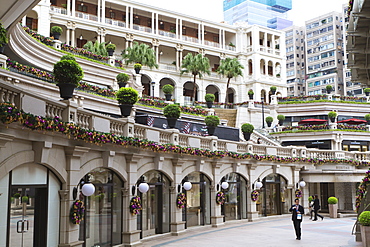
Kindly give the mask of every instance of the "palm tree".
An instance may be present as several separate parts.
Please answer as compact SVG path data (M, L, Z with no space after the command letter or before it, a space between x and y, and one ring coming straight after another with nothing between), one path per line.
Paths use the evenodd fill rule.
M100 43L99 41L95 41L95 43L91 42L93 41L89 41L82 47L85 49L95 54L104 56L108 56L108 53L106 49L106 42L104 42Z
M232 58L227 58L223 60L221 60L221 63L217 70L217 73L228 78L227 83L226 93L225 102L227 103L228 98L228 94L227 94L229 86L230 80L235 77L244 75L243 74L242 69L244 69L244 68L236 58L230 59ZM225 108L226 106L227 105L225 103Z
M156 57L155 53L153 49L149 47L149 45L143 43L139 44L138 42L133 42L133 46L131 47L126 48L122 53L122 58L125 60L126 64L138 63L144 66L147 66L152 69L153 67L158 68L158 64L156 64Z
M181 75L184 73L188 73L192 74L194 79L193 78L194 85L193 94L192 99L193 97L193 102L195 101L196 85L196 77L198 74L200 78L202 78L204 73L210 75L210 66L209 59L201 54L198 54L194 56L190 53L188 53L184 58L182 62L181 71Z

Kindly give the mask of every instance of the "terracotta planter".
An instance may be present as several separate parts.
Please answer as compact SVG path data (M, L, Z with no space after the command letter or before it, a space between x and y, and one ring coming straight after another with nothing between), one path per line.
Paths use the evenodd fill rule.
M213 102L206 102L207 106L209 109L212 108L213 104Z
M363 247L367 247L370 246L370 226L366 226L360 225L361 235L362 245Z
M175 128L177 122L177 118L167 118L168 127L171 128Z
M118 82L119 88L125 87L127 83L125 82Z
M172 94L165 94L165 97L166 101L171 101Z
M59 87L60 95L60 97L64 99L65 100L67 100L73 97L74 90L76 86L75 84L67 83L60 83L56 85Z
M126 117L130 116L133 105L131 104L122 104L120 105L119 106L121 111L121 115L124 117Z
M338 204L329 204L329 210L330 218L337 218L337 216Z
M215 131L216 127L212 126L207 126L207 129L209 136L213 136Z
M245 141L249 141L250 139L251 133L249 133L243 132L243 134Z

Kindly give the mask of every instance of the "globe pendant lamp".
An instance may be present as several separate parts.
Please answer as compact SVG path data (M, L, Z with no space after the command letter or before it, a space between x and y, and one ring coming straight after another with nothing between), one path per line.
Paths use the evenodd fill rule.
M192 187L192 186L191 182L186 182L183 184L183 188L187 191L191 189Z
M95 190L95 186L91 183L85 183L82 187L82 194L85 196L90 196L94 194Z
M139 191L142 193L146 193L149 189L149 185L146 183L140 183L138 187Z
M223 189L227 189L229 186L228 182L222 182L221 185L222 190Z

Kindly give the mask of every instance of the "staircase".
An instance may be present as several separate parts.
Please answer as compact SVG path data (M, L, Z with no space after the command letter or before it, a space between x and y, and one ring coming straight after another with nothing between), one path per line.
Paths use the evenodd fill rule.
M254 129L254 134L256 138L261 138L263 143L263 144L275 146L281 146L281 144L273 135L269 135L269 134L266 130L262 129Z
M222 119L228 120L227 126L232 127L236 127L236 121L237 109L230 109L214 108L215 112L216 115L221 119Z

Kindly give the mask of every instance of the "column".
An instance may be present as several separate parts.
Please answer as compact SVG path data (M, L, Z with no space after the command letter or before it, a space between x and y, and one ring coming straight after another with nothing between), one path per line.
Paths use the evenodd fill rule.
M220 173L220 169L222 165L222 164L215 162L212 165L213 175L214 179L214 183L211 187L211 213L212 211L211 218L211 223L212 227L218 227L222 225L224 225L223 219L223 215L221 213L221 205L217 204L216 201L216 193L218 192L216 189L216 184L221 180Z
M219 42L220 48L224 49L223 48L223 47L222 40L223 42L222 38L222 34L223 30L221 28L219 31Z
M102 12L101 16L102 14L101 19L101 21L104 25L105 23L105 16L106 8L106 4L105 0L102 0L102 9L101 12Z
M66 32L66 44L69 45L70 45L70 35L71 29L67 27Z
M181 183L183 178L182 175L183 167L186 163L184 160L180 159L173 159L172 162L172 166L174 178L173 185L174 183L174 191L171 191L171 201L175 202L177 199L177 193L180 193L182 190L182 185ZM172 235L178 235L183 231L185 230L185 223L182 219L182 209L181 209L177 207L170 207L174 209L171 212L171 231ZM160 157L158 158L162 158L164 157Z
M67 0L67 15L70 16L71 14L71 0Z
M201 36L202 38L201 25L199 22L198 27L198 39L199 41L197 42L201 43L202 41Z
M182 29L183 31L182 19L180 19L179 22L180 27L180 31L178 35L179 35L178 37L181 41L182 39L183 34Z
M98 8L97 12L98 22L99 22L103 21L101 19L101 0L98 0Z
M201 29L202 37L202 44L204 44L205 35L204 26L203 22L201 26L202 30Z
M253 164L255 165L251 165L249 172L250 173L249 175L250 179L249 184L247 188L247 206L248 210L247 215L249 221L253 221L257 219L258 217L257 205L256 204L257 201L252 201L251 196L252 191L257 189L253 188L255 183L258 179L258 177L256 173L257 164Z
M25 15L22 19L22 26L26 26L26 20L27 16Z
M275 54L275 35L272 35L272 39L271 43L272 49L272 54L276 55Z
M176 18L176 26L175 30L176 34L176 38L178 38L179 34L179 30L182 30L180 29L182 28L179 29L179 20L180 19Z
M223 32L222 41L223 45L223 49L225 49L226 45L225 36L225 30L221 31Z
M156 15L156 20L155 18L156 25L155 30L156 28L156 34L160 33L159 32L158 19L158 13L154 14Z
M126 6L126 13L125 24L126 28L129 28L129 8L130 7Z
M179 52L179 66L181 69L182 64L183 54L181 49Z
M176 69L178 72L180 67L179 66L180 63L179 62L179 52L176 48Z
M76 15L75 14L76 0L72 0L72 16L75 17Z
M156 46L153 46L155 51L156 57L156 64L159 64L159 56L160 56L159 52L159 48L156 44Z
M265 31L264 35L264 39L263 44L265 51L267 51L267 34Z
M154 33L155 33L155 14L156 13L152 12L152 17L151 28L152 28L151 32Z
M130 29L134 28L133 27L133 11L134 13L133 7L130 7Z
M74 47L75 47L75 40L76 42L75 37L75 29L73 29L75 28L71 29L71 46Z

